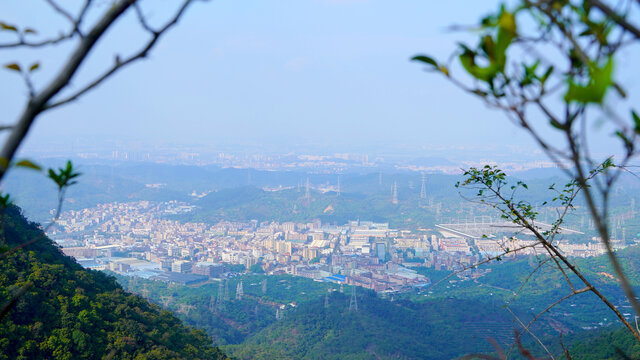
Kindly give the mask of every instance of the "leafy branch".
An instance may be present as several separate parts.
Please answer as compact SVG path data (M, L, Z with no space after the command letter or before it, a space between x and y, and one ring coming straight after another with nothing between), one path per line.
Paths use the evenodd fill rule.
M31 81L31 73L39 67L39 63L32 64L27 71L16 62L5 65L6 69L17 72L21 74L29 91L29 100L15 124L5 127L9 133L0 151L0 157L10 162L37 117L45 111L67 104L79 98L95 88L123 68L145 58L164 34L176 25L187 9L196 0L184 0L171 17L159 29L153 29L148 23L143 15L138 0L118 0L113 2L99 19L87 30L82 29L87 14L96 2L89 0L85 0L76 17L53 0L43 0L57 13L68 19L71 24L71 29L62 35L37 42L28 40L28 38L37 34L36 30L27 27L23 28L0 21L0 30L15 33L17 41L0 45L0 49L7 49L23 47L38 47L55 44L65 41L76 41L76 47L60 70L46 86L38 90ZM122 60L117 55L112 66L94 79L76 91L61 99L57 98L69 85L74 78L77 71L87 58L98 42L115 23L120 18L132 8L136 12L141 27L150 34L150 38L146 41L140 50ZM0 169L0 181L4 176L7 169Z
M550 309L565 300L575 295L589 291L593 293L608 307L613 311L618 318L640 342L640 334L626 319L622 314L581 272L561 251L553 241L562 231L561 225L565 216L569 210L574 208L573 204L579 192L589 185L582 186L575 181L569 181L552 201L558 201L564 206L564 210L548 231L535 223L537 214L529 202L515 199L515 188L528 189L527 185L520 181L516 182L515 185L509 185L506 174L497 167L488 165L480 169L472 168L464 172L465 180L455 185L474 191L480 202L492 207L501 213L501 217L531 232L538 242L534 243L543 247L561 272L571 289L571 293L565 296L552 304L534 318L534 321ZM609 159L590 172L588 179L592 181L598 174L605 174L614 164ZM563 268L577 276L584 286L580 289L576 289ZM527 332L532 322L523 327ZM506 188L508 195L504 195ZM551 189L556 189L552 184Z
M556 200L567 206L549 231L536 228L535 214L529 203L518 201L502 192L493 182L504 186L499 172L493 173L480 170L466 174L472 178L466 185L475 185L488 188L480 190L492 195L484 201L500 211L505 219L516 221L533 232L559 264L574 272L553 244L553 238L559 231L565 213L569 211L578 193L582 195L621 287L636 313L640 315L640 304L614 252L609 231L609 206L610 194L620 176L627 172L630 161L637 156L640 131L640 118L635 110L629 109L629 115L618 114L607 102L614 97L623 101L628 98L626 91L616 79L616 61L622 49L638 42L640 31L628 15L640 9L638 0L623 0L613 7L599 0L573 1L521 0L509 9L503 5L495 12L483 18L474 29L479 38L476 46L461 44L448 62L443 63L428 55L416 55L412 60L422 63L427 71L439 74L463 91L479 99L489 107L502 111L510 121L528 133L549 158L557 164L571 180L564 188L550 190L557 192ZM611 139L620 146L604 158L596 158L589 149L588 121L595 116L602 117L613 130ZM552 140L541 129L540 119L546 121L546 126L559 134L563 141ZM621 319L639 341L638 332ZM612 156L617 153L615 166ZM517 26L525 21L528 26Z

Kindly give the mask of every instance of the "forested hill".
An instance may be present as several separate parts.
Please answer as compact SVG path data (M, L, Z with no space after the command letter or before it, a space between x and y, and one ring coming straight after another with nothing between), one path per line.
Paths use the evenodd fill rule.
M489 304L455 299L449 299L427 304L418 304L402 300L394 302L382 299L369 291L361 291L358 296L358 310L350 311L350 295L333 292L328 296L325 308L322 299L300 304L285 314L284 319L274 323L255 334L239 345L226 346L225 351L240 359L332 359L336 360L393 359L454 359L469 353L493 351L489 338L505 346L513 341L513 322L506 310L493 307Z
M172 313L165 311L137 296L126 293L114 279L102 273L84 269L71 258L64 256L52 242L44 236L34 244L5 256L6 250L43 234L36 224L27 222L16 207L8 208L3 219L6 235L2 237L2 248L0 262L0 306L4 307L16 299L9 311L0 321L0 359L227 359L218 348L212 346L210 338L203 332L185 326ZM22 289L27 289L22 296L15 296Z

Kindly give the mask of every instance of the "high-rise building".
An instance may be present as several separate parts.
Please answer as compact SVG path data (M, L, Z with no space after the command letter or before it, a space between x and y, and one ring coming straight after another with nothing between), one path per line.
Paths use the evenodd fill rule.
M392 189L392 203L394 204L398 204L398 196L397 183L395 180Z
M379 242L381 243L376 243L376 255L380 261L384 261L385 260L386 252L386 247L385 243Z
M172 267L172 272L185 273L191 273L192 271L192 264L190 261L182 260L177 260L173 262Z

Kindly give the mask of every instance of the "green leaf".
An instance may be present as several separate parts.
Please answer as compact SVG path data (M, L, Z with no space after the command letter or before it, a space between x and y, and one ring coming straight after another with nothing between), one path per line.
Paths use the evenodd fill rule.
M477 54L464 45L461 45L463 51L459 57L461 64L468 73L474 77L480 80L487 82L491 82L495 77L500 69L495 62L488 66L483 68L476 65L475 62L475 58Z
M52 169L48 169L48 177L54 181L57 185L60 191L61 191L67 187L72 185L77 184L77 181L71 181L71 179L75 178L81 175L80 173L75 173L71 161L68 161L65 168L59 168L57 172Z
M496 39L495 56L495 61L499 66L501 71L503 70L506 63L506 52L513 40L517 35L517 28L515 14L505 11L503 8L498 19L498 31Z
M633 148L633 143L627 137L627 136L620 131L616 131L614 134L622 140L628 152L632 152Z
M29 160L25 159L20 161L19 161L16 163L15 164L16 167L21 167L33 169L39 171L43 169L38 165Z
M552 119L551 118L550 123L553 127L557 129L562 130L564 131L564 127L559 122L554 119Z
M517 27L516 23L515 14L506 11L502 11L499 17L498 22L499 27L509 34L513 39L517 34Z
M554 70L554 67L552 66L550 66L544 74L540 78L540 82L544 84L547 80Z
M602 68L593 63L589 63L589 80L587 84L578 84L571 78L568 79L569 86L564 98L567 103L574 102L585 103L594 103L601 104L608 88L612 86L613 60L610 56L607 62Z
M614 163L612 158L610 157L609 156L602 164L602 169L607 169L612 167L616 167L615 163Z
M30 66L29 71L30 72L32 72L36 70L40 67L40 65L37 61L36 63L34 63Z
M437 68L438 67L439 67L438 63L431 57L424 55L417 55L410 59L413 61L417 61L432 65L433 66Z
M16 63L12 63L4 65L5 68L8 69L16 71L21 72L21 67Z
M633 109L631 112L632 118L634 122L635 127L635 131L636 133L640 133L640 117Z

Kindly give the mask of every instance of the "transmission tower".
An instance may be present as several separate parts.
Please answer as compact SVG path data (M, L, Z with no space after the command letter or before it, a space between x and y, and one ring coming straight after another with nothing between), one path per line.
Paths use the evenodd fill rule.
M224 295L224 286L222 280L221 282L220 280L219 285L217 300L216 304L217 308L219 311L223 309L224 305L224 300L225 302Z
M340 196L341 194L341 187L340 176L338 176L337 192L337 196Z
M147 285L145 282L143 285L142 296L144 297L142 298L149 299L150 295L150 291L147 289Z
M421 187L420 198L422 199L426 199L427 195L426 194L426 179L425 174L422 174Z
M236 299L238 300L242 300L243 292L243 285L242 281L240 281L237 286L236 293Z
M307 206L311 205L310 204L310 184L309 179L308 177L306 181L305 192L305 201Z
M136 283L136 277L134 276L132 276L129 282L129 292L133 293L135 291Z
M356 290L356 286L353 286L352 289L352 293L349 306L349 311L353 311L357 312L358 310L357 299Z
M283 315L280 308L277 308L276 311L276 320L278 320L282 319Z
M210 295L209 307L209 311L212 312L215 310L216 306L216 298L212 295L211 297Z
M344 293L344 290L343 283L341 283L340 286L339 292L342 293Z
M325 296L324 303L324 307L326 310L329 306L329 299L328 295L330 294L326 293Z
M173 295L169 296L161 296L161 303L162 303L164 308L168 308L168 306L172 303L173 299Z
M186 316L188 316L189 312L195 308L195 306L194 305L180 304L177 312L184 314Z
M264 279L262 282L262 293L265 294L267 293L267 279Z
M225 301L229 300L229 286L228 281L229 280L225 279L225 283L224 298Z
M394 181L393 187L392 190L392 203L394 204L398 204L398 194L397 185L397 181Z

